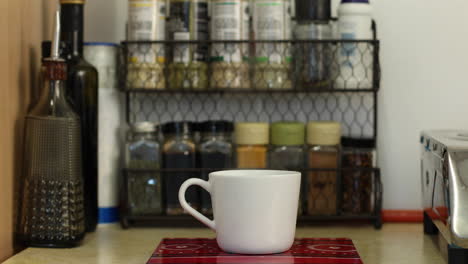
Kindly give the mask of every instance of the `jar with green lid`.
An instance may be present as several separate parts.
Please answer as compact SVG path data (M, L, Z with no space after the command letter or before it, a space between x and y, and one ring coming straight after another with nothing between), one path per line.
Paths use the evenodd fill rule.
M127 135L126 150L126 167L129 169L135 169L156 170L147 172L137 172L131 171L128 175L127 183L128 205L129 215L157 215L163 213L163 203L161 174L157 170L160 169L161 161L161 151L160 144L158 140L158 125L148 122L140 122L132 125L130 130Z
M338 206L338 190L337 179L339 175L337 170L340 166L341 149L340 145L341 137L341 124L336 122L321 121L323 122L312 122L307 125L307 142L308 146L307 155L307 162L308 168L312 169L307 173L306 184L307 215L336 215Z
M301 170L304 165L304 154L305 132L305 126L303 123L295 122L278 122L271 125L271 146L269 152L269 168L280 170Z
M303 171L305 154L304 148L305 138L305 126L303 123L295 122L278 122L271 125L271 146L269 152L269 168L277 170ZM303 199L301 194L300 204L298 214L302 215L302 209Z

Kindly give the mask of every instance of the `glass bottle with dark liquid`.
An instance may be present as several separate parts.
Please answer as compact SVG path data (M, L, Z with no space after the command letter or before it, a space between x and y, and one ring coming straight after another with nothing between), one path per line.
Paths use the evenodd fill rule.
M166 189L166 214L171 215L179 215L184 214L184 211L180 205L178 197L179 189L183 182L190 178L196 177L197 173L192 169L196 168L196 145L193 138L193 130L192 123L188 122L172 122L164 125L162 129L163 131L165 140L163 146L163 165L164 169L171 169L164 172L164 178ZM199 199L197 189L191 188L186 193L186 200L192 207L197 208L199 204Z
M94 231L97 224L98 215L97 188L98 184L97 149L98 126L97 122L98 104L98 75L97 71L93 66L83 59L83 26L84 0L77 0L73 1L65 0L61 0L61 22L63 29L62 40L70 45L72 51L67 57L68 68L69 66L67 89L67 94L75 110L79 115L81 120L82 134L83 168L84 190L85 199L86 227L86 231Z

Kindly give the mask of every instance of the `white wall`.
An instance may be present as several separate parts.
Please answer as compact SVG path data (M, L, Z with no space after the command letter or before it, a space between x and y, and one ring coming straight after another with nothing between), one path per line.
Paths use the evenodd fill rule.
M118 43L125 38L127 14L127 0L90 0L86 2L85 11L85 41L100 42L109 42Z
M468 13L468 0L373 0L374 16L378 23L379 37L381 41L382 89L379 98L379 165L381 166L384 185L384 209L419 209L421 203L420 194L418 136L420 131L424 129L451 128L468 128L468 22L466 18ZM120 42L124 37L127 5L125 0L89 0L87 6L86 37L87 41L101 41Z
M468 0L446 0L442 2L435 0L374 0L375 16L379 26L382 49L381 58L383 71L382 90L380 94L379 133L380 162L383 172L385 195L384 208L410 209L420 207L420 190L418 140L420 131L426 129L453 128L468 128L468 85L467 81L468 71L468 23L466 19L468 12Z

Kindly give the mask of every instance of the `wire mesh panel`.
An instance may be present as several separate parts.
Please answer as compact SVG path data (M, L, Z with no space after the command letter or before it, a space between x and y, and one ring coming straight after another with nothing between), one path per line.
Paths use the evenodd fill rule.
M220 93L208 94L202 93L175 93L168 92L155 94L147 93L129 93L129 121L132 123L140 121L150 121L158 123L163 123L171 121L189 121L228 120L238 122L253 122L298 121L302 122L324 120L332 120L342 123L343 131L343 136L357 138L374 138L376 134L375 119L376 101L373 93L369 93L291 93L239 93L232 94Z

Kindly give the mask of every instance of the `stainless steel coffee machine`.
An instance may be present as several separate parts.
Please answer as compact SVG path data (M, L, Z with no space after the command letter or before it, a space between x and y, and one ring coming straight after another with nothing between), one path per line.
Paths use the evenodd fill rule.
M439 234L439 245L445 245L442 249L448 256L448 260L449 264L468 263L468 131L452 130L440 130L438 131L428 131L421 133L420 141L421 155L421 175L424 211L424 233L434 235Z

